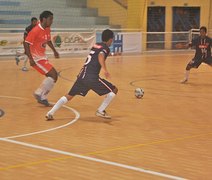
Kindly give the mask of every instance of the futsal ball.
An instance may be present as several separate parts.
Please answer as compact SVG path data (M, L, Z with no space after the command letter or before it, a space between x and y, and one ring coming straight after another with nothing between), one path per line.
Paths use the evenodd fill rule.
M135 97L139 99L143 97L144 95L144 90L141 88L136 88L135 91Z

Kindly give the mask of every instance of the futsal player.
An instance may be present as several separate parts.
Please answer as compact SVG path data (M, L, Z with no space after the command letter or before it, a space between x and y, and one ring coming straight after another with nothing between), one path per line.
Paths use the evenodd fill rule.
M32 29L28 35L25 40L25 47L26 53L29 59L30 65L40 73L46 76L46 77L43 81L40 86L34 93L34 97L36 98L37 102L42 104L46 106L50 106L49 101L48 103L47 96L48 94L52 89L58 78L58 76L57 72L54 67L50 64L48 59L45 53L46 48L46 44L47 45L51 48L54 53L55 58L59 58L59 54L58 53L54 47L51 40L50 29L51 24L52 26L53 20L53 13L49 11L45 11L40 14L40 22L37 26Z
M203 25L200 29L200 33L199 37L196 38L192 40L192 41L189 45L189 47L195 47L195 51L196 50L194 58L187 64L186 69L185 76L181 83L185 83L187 82L189 78L190 70L193 68L198 68L202 62L203 62L211 66L212 66L212 61L211 50L212 42L211 38L210 38L206 35L207 33L207 28L204 26Z
M15 61L16 59L16 64L19 65L20 60L24 60L24 64L22 68L22 71L28 71L27 67L26 66L28 59L28 58L25 53L25 47L24 47L24 51L23 53L17 52L16 51ZM23 40L24 38L24 42L28 34L37 24L37 19L36 17L32 17L31 20L31 24L25 28L24 35ZM24 45L24 43L22 44Z
M89 55L88 55L83 67L77 77L77 79L72 87L69 92L69 93L64 96L61 97L54 106L46 115L47 120L53 120L53 116L56 111L63 105L69 101L72 100L73 97L77 95L86 96L89 90L92 90L100 96L105 95L107 95L106 96L102 103L96 112L96 116L97 116L108 119L112 117L108 115L105 110L111 102L115 96L117 94L118 90L115 86L106 80L99 77L100 70L102 70L106 78L107 78L111 77L107 69L105 61L110 52L109 46L111 45L113 41L114 35L113 31L107 29L103 31L102 36L102 42L100 43L95 44L92 48Z

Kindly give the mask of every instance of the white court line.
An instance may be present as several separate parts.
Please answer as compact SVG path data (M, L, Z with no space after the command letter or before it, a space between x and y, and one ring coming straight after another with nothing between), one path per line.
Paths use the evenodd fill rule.
M19 135L6 137L4 138L10 139L22 137L28 136L32 135L39 134L43 133L48 132L59 129L66 127L74 123L79 119L80 115L77 111L72 108L71 108L67 106L64 105L62 106L74 112L76 116L75 117L75 118L66 124L52 128L45 130L35 132Z
M15 138L28 136L32 135L39 134L52 131L66 127L74 123L78 120L80 116L79 112L78 112L74 109L64 105L62 106L65 107L65 108L70 110L74 112L75 116L75 118L66 124L52 128L45 130L35 132L19 135L6 137L4 138L10 139ZM0 96L0 98L18 99L19 100L29 100L26 98L19 97L13 96Z
M9 142L12 143L28 147L32 148L37 149L48 151L60 154L74 157L82 159L88 160L105 164L119 167L124 168L130 170L136 171L149 174L154 175L171 179L176 180L187 180L184 178L175 176L166 174L144 169L132 166L127 165L114 162L109 161L96 158L86 156L77 154L64 151L59 150L46 147L32 144L18 141L4 138L0 138L1 141Z
M28 147L53 152L60 154L66 155L79 158L88 160L105 164L123 168L130 170L136 171L153 175L167 178L177 180L187 180L184 178L175 176L162 173L149 170L146 170L142 168L131 166L114 162L100 159L86 156L81 155L63 151L46 147L32 144L18 141L14 140L11 139L21 137L28 136L36 134L40 134L42 133L51 131L65 127L72 124L78 120L80 116L78 112L75 110L67 106L63 106L66 108L72 110L75 114L76 115L75 119L68 123L64 125L49 129L41 131L25 134L14 136L12 136L4 138L0 138L0 141L3 141L21 145ZM16 99L27 100L26 98L17 97L9 96L0 96L0 97Z
M7 98L12 99L25 100L29 100L26 98L19 97L11 96L0 96L0 98Z

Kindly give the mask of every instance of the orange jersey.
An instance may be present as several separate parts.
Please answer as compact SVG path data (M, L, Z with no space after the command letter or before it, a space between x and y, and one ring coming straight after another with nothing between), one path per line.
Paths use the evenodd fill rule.
M47 57L45 53L46 47L47 42L51 40L50 29L50 28L43 29L41 25L39 24L38 24L31 30L25 40L25 42L29 43L30 45L30 51L32 56L34 60L34 61L38 61L42 59L42 60L47 59Z

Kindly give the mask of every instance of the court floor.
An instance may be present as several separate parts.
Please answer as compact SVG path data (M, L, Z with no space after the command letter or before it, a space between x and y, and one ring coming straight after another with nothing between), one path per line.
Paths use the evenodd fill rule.
M76 97L56 113L54 121L45 121L45 114L50 108L44 107L36 102L32 95L44 77L31 68L28 72L21 72L22 61L18 67L12 58L8 60L0 59L0 109L5 113L0 119L0 180L35 180L39 179L54 180L142 180L179 179L208 180L212 178L212 117L211 113L212 101L212 68L206 65L202 65L197 69L191 70L190 81L186 84L179 83L183 77L186 64L192 57L194 53L158 53L135 55L115 56L107 58L107 67L112 76L109 80L118 87L119 91L116 97L106 111L112 116L112 120L104 120L94 115L103 98L90 91L86 97ZM56 59L49 58L61 75L53 90L49 95L49 101L54 103L62 96L68 92L83 64L86 57L67 57ZM143 99L136 99L133 92L137 86L144 89L145 93Z

